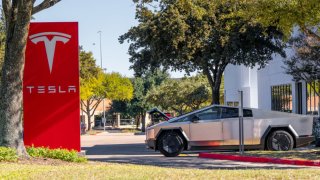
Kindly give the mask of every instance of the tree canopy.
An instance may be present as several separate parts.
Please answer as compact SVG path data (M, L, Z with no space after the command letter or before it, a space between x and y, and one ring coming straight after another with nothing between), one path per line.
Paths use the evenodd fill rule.
M143 74L145 70L150 70L161 67L165 69L182 70L188 73L198 71L202 72L208 78L212 93L212 103L219 104L221 79L225 69L228 64L243 64L247 66L253 66L258 65L263 67L271 58L273 53L278 53L284 56L283 45L281 41L282 33L272 26L264 27L246 20L240 16L234 16L236 10L234 2L216 3L219 1L205 0L177 0L169 1L163 0L158 2L150 0L146 3L156 4L151 6L142 1L136 1L136 18L139 22L138 26L133 27L126 33L119 38L121 43L127 41L131 43L128 51L131 57L132 67L137 75Z
M131 81L127 78L122 76L118 73L109 73L105 74L100 68L96 66L95 61L91 52L86 52L82 50L80 52L80 89L81 107L82 111L86 113L88 118L88 129L91 130L91 118L94 114L99 104L106 98L112 100L128 100L132 99L133 93L133 87Z
M281 30L286 36L288 40L293 32L295 26L300 28L306 35L311 36L319 41L320 41L319 31L320 15L320 4L318 0L248 0L240 0L242 1L237 1L239 6L237 7L240 9L239 14L243 17L247 19L256 23L260 23L264 26L274 26Z
M162 83L160 86L154 87L148 92L146 97L147 101L162 109L162 110L173 111L178 112L180 115L190 111L199 109L199 108L210 104L211 94L210 90L210 86L206 78L202 76L198 76L194 77L187 77L180 79L169 79Z
M138 125L139 125L141 121L143 126L141 130L144 130L145 126L144 118L147 111L154 107L154 104L153 104L146 99L146 96L149 91L155 87L157 87L163 83L163 82L169 78L169 74L166 72L158 69L153 72L149 71L145 73L145 74L139 77L132 79L133 87L134 87L133 98L129 101L130 102L121 100L119 101L114 101L111 108L110 113L114 112L123 113L124 115L128 115L135 118Z
M274 26L285 34L286 39L289 40L289 44L296 54L291 58L285 61L287 73L293 76L295 81L305 80L306 82L310 82L319 79L319 70L320 72L319 62L320 30L320 2L317 0L251 0L247 1L240 1L242 5L238 14L239 15L253 22L260 23L264 26ZM293 33L298 27L300 34L297 38Z

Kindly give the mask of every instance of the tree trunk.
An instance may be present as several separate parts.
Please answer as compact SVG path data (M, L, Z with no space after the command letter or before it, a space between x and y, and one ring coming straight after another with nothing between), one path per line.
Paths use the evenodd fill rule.
M203 67L204 70L203 71L204 75L206 75L208 82L209 80L210 87L212 94L212 100L211 104L220 104L220 88L223 72L225 68L226 65L222 65L219 67L217 66L214 68L206 66Z
M24 145L23 139L22 110L22 86L26 44L33 4L33 1L29 0L30 1L25 0L14 3L11 11L7 11L6 22L7 27L6 36L6 44L4 61L4 65L2 71L2 75L0 93L0 146L15 148L17 151L18 155L23 156L27 155Z
M142 121L142 126L141 131L144 132L145 132L146 128L146 120L145 122L146 113L144 112L141 113Z
M222 73L221 75L217 75L217 76L214 82L214 86L212 88L211 86L212 94L212 104L220 104L220 89L221 81Z
M91 117L89 113L87 113L87 115L88 121L87 119L88 126L87 130L90 131L91 129Z
M88 99L86 103L87 103L86 110L87 108L86 112L87 116L88 127L88 131L91 130L91 119L90 104Z
M140 115L138 115L135 117L136 121L136 128L139 128L141 120L140 122Z

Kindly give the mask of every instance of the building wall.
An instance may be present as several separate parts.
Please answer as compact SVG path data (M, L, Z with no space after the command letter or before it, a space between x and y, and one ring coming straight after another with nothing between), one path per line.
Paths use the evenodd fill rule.
M225 71L225 84L226 102L238 102L239 100L239 91L243 91L244 99L244 106L247 107L253 107L257 108L259 103L258 98L257 99L258 95L257 72L257 68L248 68L242 65L241 66L229 65L228 65Z
M239 95L238 91L242 89L244 96L244 106L247 107L258 108L267 110L271 110L271 87L278 85L291 84L292 90L292 109L295 114L297 107L297 87L296 83L292 81L292 77L286 74L284 68L285 66L283 62L284 59L279 55L274 55L273 58L265 68L259 69L259 67L250 68L243 66L228 65L225 71L225 84L226 102L230 102L239 101ZM302 88L302 102L306 102L306 92L305 83L303 83ZM291 58L293 51L289 49L286 50L287 58ZM307 108L303 104L303 113L305 113Z
M94 127L94 118L95 120L94 116L99 115L103 113L103 103L101 102L98 106L94 114L91 118L91 127ZM81 120L85 122L86 127L88 127L88 119L86 113L81 110L80 111L80 122ZM105 99L105 111L108 111L110 109L112 101L107 99ZM92 103L95 104L95 103L96 102Z
M293 103L293 110L295 110L295 84L292 80L291 76L286 74L285 71L283 62L283 58L278 55L279 56L274 56L274 59L264 68L260 70L259 69L257 74L258 90L258 97L261 101L259 103L258 108L269 110L271 110L271 87L273 86L285 84L291 84L292 88Z

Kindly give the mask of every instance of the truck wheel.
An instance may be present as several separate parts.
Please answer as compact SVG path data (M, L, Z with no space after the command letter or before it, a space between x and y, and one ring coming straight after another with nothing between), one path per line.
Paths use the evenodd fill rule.
M169 132L166 132L162 135L160 137L158 141L157 140L157 145L159 150L164 156L169 157L175 157L179 155L182 151L184 148L184 143L182 137L177 132L171 131L167 131Z
M286 131L282 130L278 130L273 132L268 136L267 143L267 148L268 150L279 151L285 151L292 150L294 145L294 141L292 136L291 135L291 134Z

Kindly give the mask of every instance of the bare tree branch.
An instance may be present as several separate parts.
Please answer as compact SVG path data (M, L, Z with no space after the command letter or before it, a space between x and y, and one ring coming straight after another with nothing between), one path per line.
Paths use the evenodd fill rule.
M88 99L88 106L90 107L94 101L94 99L96 98L92 97ZM92 110L90 109L89 107L90 111Z
M96 102L100 100L99 99L97 100L96 98L90 98L89 105L89 110L92 111L96 105L98 103ZM94 104L94 102L95 102L95 103Z
M32 13L32 15L37 13L45 9L49 8L53 6L57 3L61 1L62 0L43 0L43 2L33 8Z
M82 105L81 110L86 113L87 113L86 108L86 103L82 100L81 99L81 103ZM84 107L84 108L83 109L83 107Z
M320 36L311 30L309 29L304 25L303 25L301 26L300 26L302 30L306 35L315 39L319 42L320 42Z
M92 107L94 107L92 112L91 116L95 114L94 113L96 110L98 106L102 101L103 100L98 100L97 103Z

